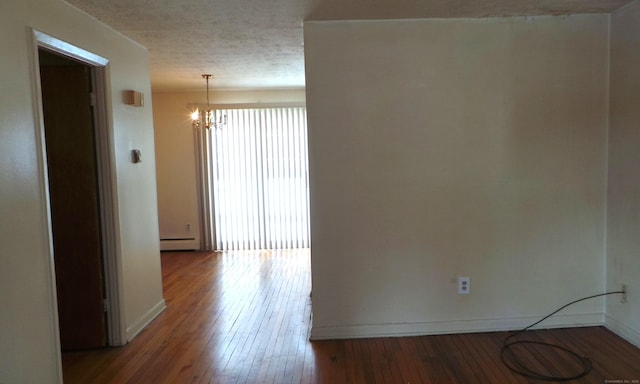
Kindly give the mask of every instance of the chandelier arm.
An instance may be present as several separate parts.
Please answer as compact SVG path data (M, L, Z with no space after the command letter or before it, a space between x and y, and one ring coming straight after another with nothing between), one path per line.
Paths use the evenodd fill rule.
M192 114L192 124L193 128L198 128L203 127L207 129L214 128L221 128L227 125L227 115L225 114L222 115L219 122L216 122L214 112L210 106L209 79L213 76L210 74L202 74L202 78L204 78L206 82L206 106L204 111L199 111L197 108Z

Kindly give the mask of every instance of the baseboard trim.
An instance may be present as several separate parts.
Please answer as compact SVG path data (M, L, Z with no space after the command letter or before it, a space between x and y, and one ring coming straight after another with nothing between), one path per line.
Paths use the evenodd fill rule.
M620 322L614 318L609 315L605 315L605 327L619 336L631 343L640 349L640 332L637 331Z
M127 342L130 342L134 338L143 330L159 315L167 308L164 298L160 301L144 315L130 326L126 329L127 335Z
M464 320L411 323L400 323L342 326L313 326L311 331L310 340L316 340L385 337L395 337L461 333L490 332L522 329L542 318L529 316L513 318ZM532 329L581 327L592 326L604 326L604 313L588 313L588 314L566 315L557 315L545 321Z
M172 239L160 239L160 247L161 251L191 250L195 250L199 249L200 244L198 239L194 238L184 238Z

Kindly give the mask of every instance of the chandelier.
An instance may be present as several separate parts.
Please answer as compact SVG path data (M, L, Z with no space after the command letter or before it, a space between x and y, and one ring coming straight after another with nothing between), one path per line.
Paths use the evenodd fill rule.
M215 111L210 107L209 90L209 79L213 76L210 74L202 74L202 78L204 78L206 82L206 104L197 106L191 114L192 124L193 128L199 128L203 127L207 129L214 128L221 128L227 124L227 116L221 114L217 122L215 118Z

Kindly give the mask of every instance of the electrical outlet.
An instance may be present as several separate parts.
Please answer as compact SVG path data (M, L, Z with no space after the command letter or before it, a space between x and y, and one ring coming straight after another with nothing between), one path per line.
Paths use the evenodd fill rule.
M458 294L463 295L470 294L470 277L458 277Z
M189 232L191 231L191 224L187 223L185 226L186 231Z
M622 292L620 300L621 303L626 303L627 301L627 288L626 284L622 284L621 292L622 290Z

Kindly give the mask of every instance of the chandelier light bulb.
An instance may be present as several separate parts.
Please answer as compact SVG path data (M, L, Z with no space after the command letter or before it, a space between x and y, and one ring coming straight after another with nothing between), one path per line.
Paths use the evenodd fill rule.
M200 116L199 110L197 108L191 113L191 117L192 121L196 121L199 120Z

